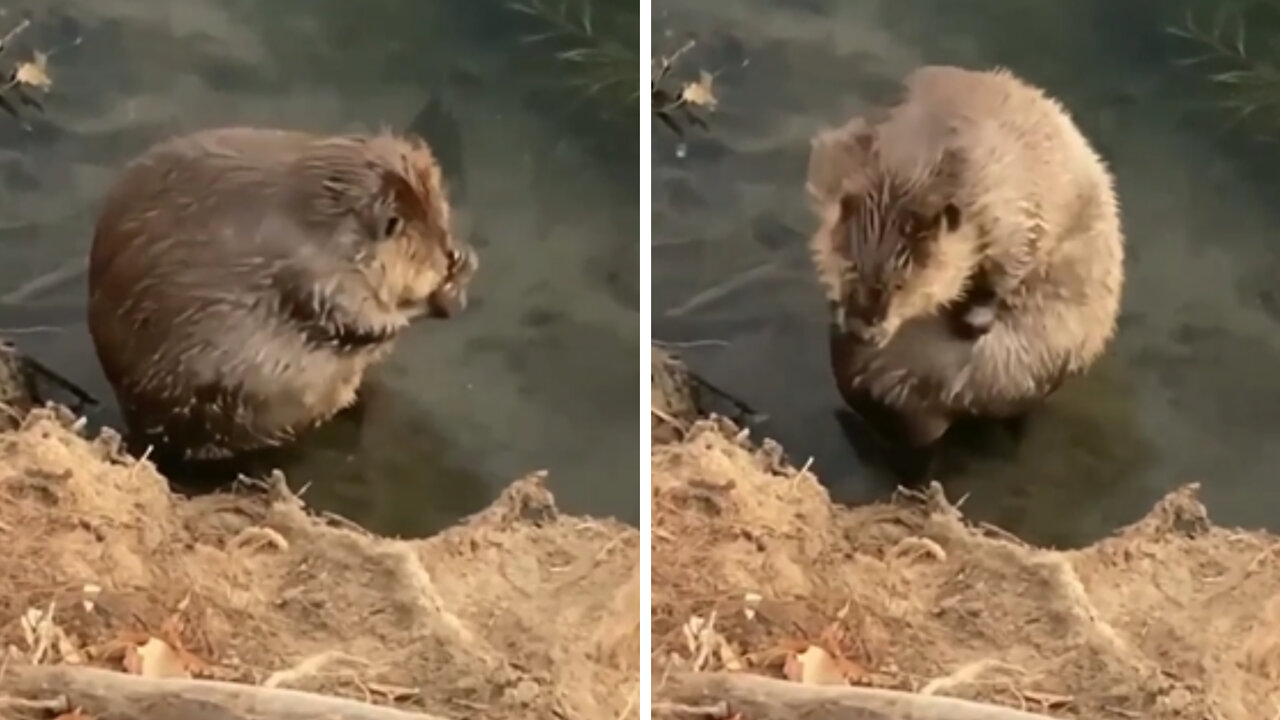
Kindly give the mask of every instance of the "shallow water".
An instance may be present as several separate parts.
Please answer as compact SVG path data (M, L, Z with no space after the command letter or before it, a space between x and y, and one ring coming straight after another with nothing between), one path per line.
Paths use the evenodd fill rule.
M56 332L31 331L17 336L27 350L106 401L110 398L84 327L84 263L97 201L119 165L161 137L198 128L230 124L260 124L326 131L414 128L436 146L482 259L466 316L413 328L375 379L377 389L359 420L344 418L305 441L284 465L293 486L307 485L307 500L386 533L427 534L483 507L513 478L541 468L550 470L550 486L563 509L638 520L638 117L608 117L588 102L567 108L554 91L563 79L532 58L541 48L519 42L526 31L503 2L388 0L75 0L43 3L23 41L41 50L55 49L49 64L55 87L43 118L31 116L29 129L0 116L0 236L6 259L0 267L0 295L11 293L38 276L66 267L70 279L37 292L23 305L0 305L4 327L60 324ZM433 97L449 123L422 111ZM93 421L115 423L115 409L106 406Z
M945 481L952 498L966 496L965 511L1036 541L1064 545L1084 543L1138 517L1165 491L1184 482L1202 482L1202 497L1218 523L1280 528L1280 443L1274 442L1280 422L1280 330L1273 281L1280 269L1280 207L1273 202L1280 178L1266 171L1280 149L1225 141L1190 107L1194 80L1170 61L1185 54L1161 28L1182 14L1137 0L1088 0L1070 4L999 0L986 2L791 0L710 0L698 4L658 0L655 5L654 53L671 52L691 36L699 42L681 69L719 72L711 134L695 133L681 153L674 135L654 124L654 337L687 345L681 351L696 371L769 416L756 433L778 438L798 465L809 459L837 499L857 502L887 494L886 478L861 465L832 415L841 404L829 376L822 297L810 270L806 246L813 223L802 192L810 135L892 96L900 78L919 64L1006 65L1063 100L1116 173L1129 245L1126 293L1119 337L1095 371L1071 383L1029 422L1023 443L995 442L967 454ZM733 282L730 292L704 294Z

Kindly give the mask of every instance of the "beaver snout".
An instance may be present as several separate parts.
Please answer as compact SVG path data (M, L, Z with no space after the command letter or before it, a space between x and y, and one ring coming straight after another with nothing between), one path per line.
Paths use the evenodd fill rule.
M885 327L881 325L868 326L857 320L847 321L847 335L861 345L877 348L883 347L889 341L889 334Z
M851 311L848 306L837 301L828 301L829 318L828 325L828 334L832 341L844 345L850 343L862 346L879 347L888 341L889 333L882 321L876 321L870 318L867 313Z
M890 333L883 321L883 315L845 309L841 314L839 325L845 335L860 344L876 347L881 347L888 341Z

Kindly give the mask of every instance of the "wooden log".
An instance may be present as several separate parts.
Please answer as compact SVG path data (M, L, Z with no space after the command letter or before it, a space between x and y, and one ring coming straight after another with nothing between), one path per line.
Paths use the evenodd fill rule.
M909 720L1055 720L1049 716L949 697L863 687L808 685L744 673L684 673L669 677L656 694L653 714L654 720L723 720L734 716L754 720Z
M65 698L64 711L79 707L89 717L117 720L319 720L329 718L348 720L447 720L440 716L409 712L353 700L294 690L218 681L177 678L149 678L85 666L8 666L0 677L0 707L13 711L25 705L34 706Z

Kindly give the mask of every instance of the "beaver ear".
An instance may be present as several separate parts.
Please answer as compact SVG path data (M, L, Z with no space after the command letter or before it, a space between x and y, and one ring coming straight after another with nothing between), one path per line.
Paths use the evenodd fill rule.
M400 235L415 213L421 214L421 202L409 182L397 172L384 172L380 174L377 188L370 200L366 218L371 236L379 241L394 239Z
M811 198L820 203L836 201L855 187L864 167L869 163L875 146L873 130L862 117L854 117L842 127L821 132L811 140L810 154L806 187Z
M954 200L957 196L963 181L967 159L958 149L950 147L942 151L938 160L936 172L932 181L929 185L929 204L936 208L940 205L941 209L937 211L933 219L934 224L941 230L954 232L958 230L963 219L959 206Z
M959 229L962 219L962 215L958 206L954 203L949 202L944 207L940 214L940 219L946 231L954 233Z
M839 199L839 220L842 222L848 222L854 218L860 211L862 200L861 196L851 193L842 193Z
M395 208L383 202L375 203L372 220L372 228L374 232L374 237L378 240L389 240L399 235L404 226L404 220Z
M953 198L958 193L966 173L967 159L961 151L949 146L940 153L931 185L934 197Z
M962 220L961 211L955 203L946 202L940 210L933 212L926 211L922 213L907 211L905 218L914 217L916 222L906 221L903 233L908 239L913 241L913 246L922 246L937 240L941 233L955 233L959 228Z

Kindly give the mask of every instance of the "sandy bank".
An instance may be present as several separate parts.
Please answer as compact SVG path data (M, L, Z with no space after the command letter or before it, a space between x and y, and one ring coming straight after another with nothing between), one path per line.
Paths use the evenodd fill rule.
M339 711L343 717L530 718L610 719L636 717L639 654L638 531L618 522L559 514L540 473L515 481L491 507L438 536L418 541L376 537L342 520L310 513L277 476L260 487L189 499L175 496L150 464L122 454L115 433L87 440L66 411L39 409L14 415L0 436L0 628L7 654L0 676L0 717L57 717L60 711L82 706L84 717L216 720L312 717ZM385 715L367 704L337 708L318 696L281 696L289 688L396 708L416 715ZM251 684L189 686L184 678ZM158 685L150 677L178 677Z

